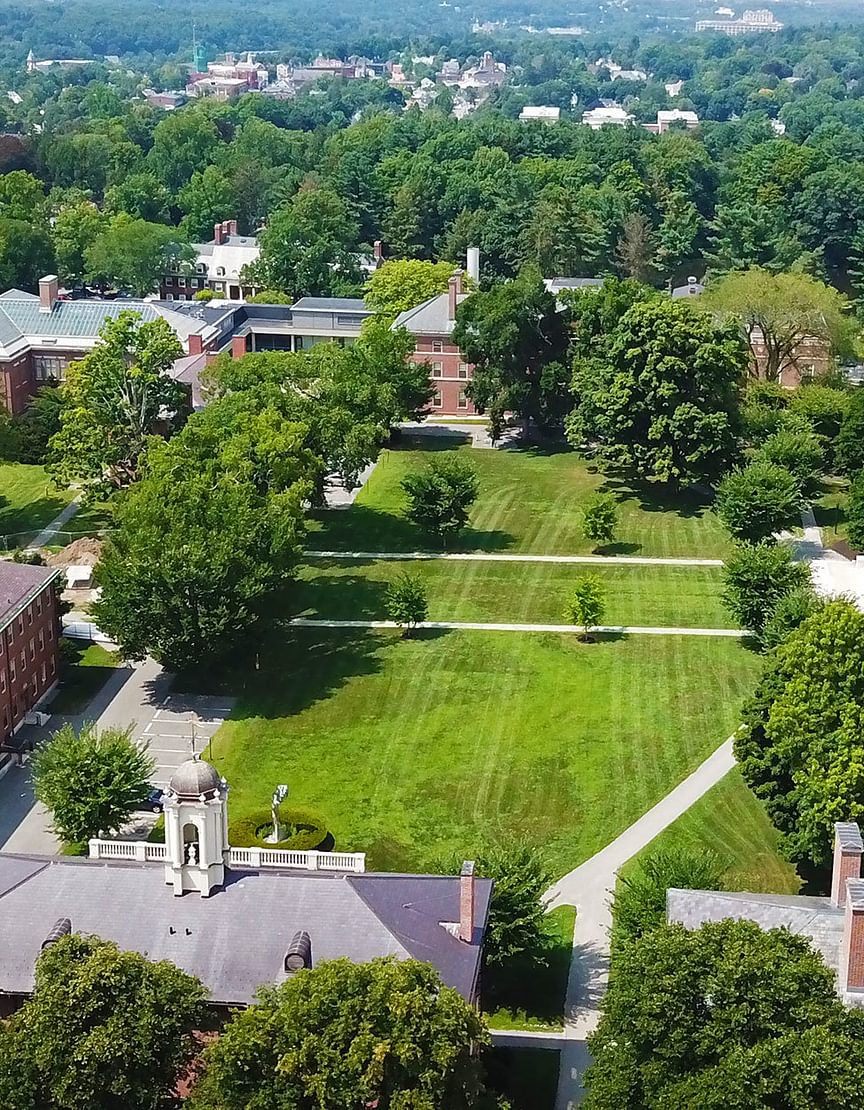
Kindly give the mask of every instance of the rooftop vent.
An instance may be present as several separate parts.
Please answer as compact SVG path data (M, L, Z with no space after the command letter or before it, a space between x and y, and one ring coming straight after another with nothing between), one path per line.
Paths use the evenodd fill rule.
M43 941L41 947L41 951L43 951L63 937L71 934L72 928L70 919L64 917L57 920Z
M311 947L311 939L308 932L302 930L296 932L286 952L284 960L284 970L286 974L292 974L304 968L311 968L312 964Z

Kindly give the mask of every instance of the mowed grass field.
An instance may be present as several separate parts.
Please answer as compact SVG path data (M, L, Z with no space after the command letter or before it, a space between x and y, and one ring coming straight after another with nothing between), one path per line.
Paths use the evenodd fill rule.
M2 463L0 467L0 545L7 550L23 546L62 511L73 495L73 490L57 490L43 467L18 463Z
M523 623L565 623L564 606L576 580L586 574L596 575L605 585L608 607L603 623L613 625L726 628L735 626L721 601L721 567L629 566L613 565L453 561L355 561L311 559L301 569L293 595L297 616L331 619L385 619L387 585L405 570L423 579L428 592L430 620Z
M322 813L341 850L366 851L371 869L416 871L435 867L437 861L488 839L524 837L547 850L555 871L564 873L597 851L667 793L735 728L742 699L751 687L760 661L735 640L676 637L619 637L586 644L566 635L468 632L425 633L404 641L393 631L293 629L259 652L260 670L247 672L232 719L216 734L208 755L231 784L234 815L266 806L276 783L289 783L293 804Z
M458 451L470 459L478 474L480 493L471 513L470 527L451 544L452 550L558 554L590 554L596 545L582 534L581 513L586 499L597 490L612 492L619 500L620 524L619 537L608 553L671 557L725 558L731 548L727 534L709 507L695 495L669 497L649 484L639 488L605 474L573 452L477 450L451 439L408 437L382 453L377 467L351 509L318 512L307 547L326 550L411 551L435 547L428 536L404 519L406 499L399 483L407 472L423 467L435 451Z
M777 850L777 834L770 822L761 803L749 789L736 767L644 850L650 852L673 843L707 848L717 853L726 866L723 882L726 889L768 893L797 894L802 883L794 866L784 859Z

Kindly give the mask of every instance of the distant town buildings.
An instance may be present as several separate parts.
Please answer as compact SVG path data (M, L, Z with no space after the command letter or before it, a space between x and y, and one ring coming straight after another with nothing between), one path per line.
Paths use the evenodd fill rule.
M684 125L688 129L693 129L699 126L699 121L698 116L694 111L690 111L675 109L669 110L658 110L656 128L658 134L662 134L670 129L673 124L679 123Z
M674 98L680 95L684 82L681 80L674 82L666 83L664 87L667 94L670 98Z
M784 25L775 19L773 12L767 9L744 10L739 19L705 20L697 21L695 27L696 32L721 32L731 36L737 36L761 32L779 32Z
M582 112L582 123L594 130L598 130L605 125L624 126L634 122L635 117L619 104L613 101L601 101L597 107Z
M37 60L31 48L28 54L26 61L26 70L29 74L47 71L53 67L66 68L96 64L97 59L57 59Z
M191 97L209 97L224 101L232 99L246 92L265 89L269 81L268 69L255 61L250 51L244 59L237 60L234 54L228 52L221 61L207 63L207 69L205 73L192 72L187 82L186 93Z
M605 69L609 75L610 80L614 80L619 79L633 81L646 81L650 76L646 71L639 69L625 69L612 60L604 58L599 58L594 64L594 71Z

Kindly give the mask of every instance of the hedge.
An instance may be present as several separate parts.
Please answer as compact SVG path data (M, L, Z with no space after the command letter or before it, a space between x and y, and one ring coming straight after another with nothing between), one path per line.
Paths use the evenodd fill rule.
M308 851L318 849L327 839L329 834L326 825L320 817L307 811L290 809L279 807L280 824L292 826L296 830L291 836L279 842L269 844L265 839L267 829L272 827L272 813L268 810L256 811L246 816L232 820L229 824L229 842L232 847L258 847L282 850L299 851Z

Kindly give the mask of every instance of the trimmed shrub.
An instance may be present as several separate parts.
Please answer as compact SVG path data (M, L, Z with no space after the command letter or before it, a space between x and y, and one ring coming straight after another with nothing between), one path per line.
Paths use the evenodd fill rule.
M256 847L295 851L309 851L317 849L329 838L328 828L320 817L308 811L279 807L280 824L292 828L292 834L284 840L271 844L265 839L272 828L271 811L263 809L231 821L229 825L229 842L232 847Z

